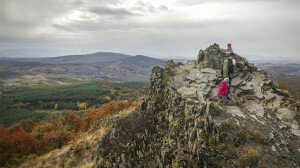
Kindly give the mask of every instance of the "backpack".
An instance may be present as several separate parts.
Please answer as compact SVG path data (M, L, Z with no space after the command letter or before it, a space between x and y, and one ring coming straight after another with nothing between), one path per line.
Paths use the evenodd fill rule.
M229 60L229 64L228 71L230 73L234 73L234 66L232 60L233 59L227 59Z
M232 62L232 59L228 59L228 65L229 63L228 68L228 73L232 73L230 74L234 73L234 66ZM220 68L220 74L223 75L223 69L224 63L225 62L221 63Z
M223 67L224 63L223 61L220 65L220 75L223 75Z

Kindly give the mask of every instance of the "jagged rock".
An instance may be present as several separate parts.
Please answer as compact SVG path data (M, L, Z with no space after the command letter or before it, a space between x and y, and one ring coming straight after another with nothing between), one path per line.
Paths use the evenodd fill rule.
M197 59L198 63L202 63L200 62L204 61L204 59L205 55L203 50L200 50L198 54Z
M236 79L232 81L232 85L233 87L237 87L241 85L245 85L245 81L239 76L235 78Z
M226 56L225 52L221 52L221 50L218 44L213 44L203 51L204 50L200 50L198 56L198 61L199 67L206 67L215 69L219 69L223 60Z
M295 112L287 108L279 108L276 112L277 117L282 120L285 121L289 122L293 121L296 114Z
M197 98L197 90L196 88L192 88L182 87L177 90L180 94L181 94L183 98Z
M253 87L252 83L246 82L246 84L245 85L240 87L241 90L245 92L252 93L253 93Z
M213 103L209 104L209 110L208 111L209 115L214 116L219 116L223 111L219 106Z
M254 67L256 66L252 63L249 63L248 65L250 69L255 71L256 69L257 71L257 67Z

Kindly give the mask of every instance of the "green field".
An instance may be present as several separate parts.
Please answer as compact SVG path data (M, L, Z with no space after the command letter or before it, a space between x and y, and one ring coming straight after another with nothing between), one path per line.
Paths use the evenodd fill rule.
M7 78L18 74L18 73L11 71L1 71L0 69L0 78Z
M28 109L24 109L20 108L21 109L11 109L5 110L1 109L0 116L0 126L4 126L5 127L9 126L14 123L19 122L19 121L29 119L33 121L33 122L37 122L49 119L50 118L50 114L46 113L33 111Z
M88 83L90 84L85 84L69 86L38 86L20 87L13 90L12 91L13 99L17 102L28 102L33 104L33 105L39 102L39 101L46 102L68 102L85 101L92 102L98 101L100 104L103 100L101 96L110 94L110 91L102 88L98 85L95 83Z
M120 83L119 85L131 88L133 88L137 89L138 88L142 88L146 86L147 82L122 82L124 83Z
M111 83L91 82L90 83L78 84L61 86L49 85L33 85L18 87L5 88L4 94L0 96L0 125L8 126L23 119L31 119L35 122L47 119L51 115L48 111L62 111L75 110L81 115L87 111L83 111L90 107L96 107L113 100L137 100L142 94L141 88L142 84L138 83L127 83L123 85ZM82 109L78 103L86 103L86 105Z

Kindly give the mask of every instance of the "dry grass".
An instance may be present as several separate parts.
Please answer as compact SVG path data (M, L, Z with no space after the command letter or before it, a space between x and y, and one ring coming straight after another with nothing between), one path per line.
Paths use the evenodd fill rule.
M109 125L105 125L93 131L86 132L80 135L78 139L74 141L60 149L57 149L48 153L44 155L27 161L20 165L19 167L23 168L36 167L50 168L57 167L82 167L89 168L94 166L93 157L93 150L97 148L97 143L102 140L103 137L108 133L110 129ZM136 107L131 107L126 109L112 115L106 116L103 120L111 121L115 118L121 118L126 117L130 114L135 111Z
M221 124L221 128L225 131L235 131L239 129L239 126L234 122L236 121L229 119L224 120Z
M237 155L238 151L238 148L237 148L230 144L224 143L220 143L222 144L219 144L218 148L222 149L221 150L226 152L227 154L237 156L238 154Z
M239 160L242 167L257 167L261 159L261 155L259 151L259 149L260 148L251 146L247 146L243 148L242 151L243 154L239 157Z
M196 139L195 143L194 141L195 147L196 150L200 149L202 145L204 142L204 140L203 139L199 137L200 138Z
M264 139L260 132L256 131L247 130L246 128L241 128L238 133L238 135L244 142L248 142L253 141L259 143L264 143Z

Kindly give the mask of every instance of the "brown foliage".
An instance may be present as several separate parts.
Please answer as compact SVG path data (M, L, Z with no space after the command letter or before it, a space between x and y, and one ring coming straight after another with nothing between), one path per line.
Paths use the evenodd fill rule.
M102 105L101 107L93 109L86 115L84 116L81 129L84 131L85 131L90 128L93 123L97 120L106 116L115 114L121 111L122 111L126 110L130 108L137 107L137 102L133 101L121 100L123 101L116 101L114 100L110 102Z
M119 112L129 110L127 109L137 107L137 102L133 102L124 100L122 101L111 101L110 103L104 104L101 107L93 109L88 113L81 117L75 112L70 112L65 116L61 116L56 118L51 121L46 122L34 123L29 120L25 120L12 126L8 128L4 128L0 127L0 167L10 163L23 157L30 154L41 154L47 152L56 148L60 148L65 145L69 142L74 139L75 135L79 133L79 131L84 131L88 130L95 121L106 116L115 114Z
M46 133L49 133L53 130L55 130L55 125L53 123L49 122L42 122L40 123L36 126L33 128L32 132L38 139L42 139L43 137Z
M78 131L81 125L82 119L77 113L73 112L69 112L65 117L61 118L62 125L69 131L76 132Z
M15 129L14 133L10 131L13 129L10 129L0 128L0 154L1 152L0 159L0 166L4 166L5 162L14 157L17 155L22 156L27 155L33 153L38 153L42 147L41 144L32 133L28 132L25 131L21 129Z
M74 135L75 134L69 131L59 130L56 131L50 132L49 133L45 133L43 140L46 145L47 143L47 147L50 149L60 148L64 145L68 143L69 141L73 139Z

